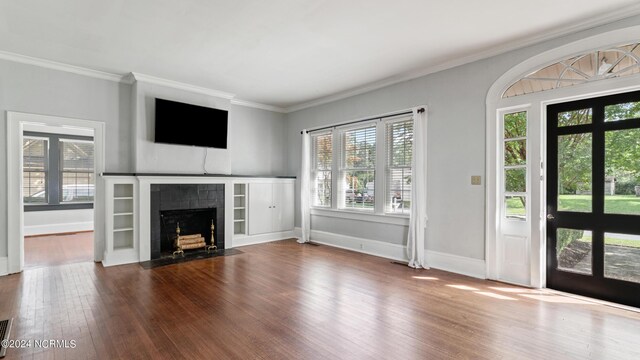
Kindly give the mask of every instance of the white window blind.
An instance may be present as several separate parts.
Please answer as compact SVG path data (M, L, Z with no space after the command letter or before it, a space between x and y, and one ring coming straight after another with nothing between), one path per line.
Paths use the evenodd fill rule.
M411 189L411 172L413 141L413 119L405 119L386 123L386 129L385 140L387 147L386 202L386 211L392 213L406 214L410 212Z
M61 202L92 202L94 197L94 144L90 141L60 139L61 152L60 168L62 181Z
M48 167L47 154L48 156L48 140L46 139L25 136L23 139L23 195L24 203L48 203L46 187L46 183Z
M370 125L365 127L343 131L343 147L342 176L344 183L344 208L374 211L374 188L376 157L376 125Z
M332 133L326 133L324 134L312 135L312 158L311 195L312 197L311 202L312 206L330 207L332 194L331 184L332 176L332 159L333 154L332 147Z

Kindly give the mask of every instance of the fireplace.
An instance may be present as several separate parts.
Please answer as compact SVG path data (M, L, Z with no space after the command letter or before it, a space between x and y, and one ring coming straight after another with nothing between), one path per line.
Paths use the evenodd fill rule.
M224 238L224 184L151 184L150 213L151 233L150 256L151 260L173 255L175 249L176 231L179 222L181 235L190 235L201 234L207 245L215 245L220 250L225 249ZM214 237L215 243L211 244L211 229L212 221L214 226ZM190 251L205 251L205 248L198 248Z
M161 230L160 247L161 255L168 254L172 254L176 255L179 252L184 255L183 251L204 249L208 250L211 246L217 248L215 236L216 212L217 208L200 208L198 209L174 210L165 210L160 212L161 222ZM179 244L180 240L187 242L187 245Z

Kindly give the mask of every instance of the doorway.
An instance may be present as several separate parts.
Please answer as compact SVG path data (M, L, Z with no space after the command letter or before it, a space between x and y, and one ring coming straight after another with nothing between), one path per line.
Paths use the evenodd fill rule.
M100 122L53 116L14 112L7 112L7 166L9 170L7 178L7 201L8 211L7 216L8 260L7 267L8 273L16 273L24 270L25 260L25 201L23 197L23 187L25 183L23 170L24 132L31 126L43 126L55 128L60 132L67 133L80 130L92 130L94 145L94 152L93 156L94 166L93 171L88 171L94 179L94 194L93 225L96 230L93 234L93 252L92 257L94 261L101 261L104 248L104 234L102 230L104 226L104 200L103 185L101 179L98 175L104 171L104 140L105 132L104 123ZM63 177L60 183L62 187L59 190L60 200L70 200L69 196L64 198L64 174L59 175ZM71 186L69 188L79 189Z
M94 145L93 130L88 128L69 129L62 127L31 124L23 124L22 157L22 191L24 218L24 269L93 260L93 204L95 192L94 155Z
M547 107L547 217L546 221L547 237L547 287L639 307L640 279L640 91L555 104Z

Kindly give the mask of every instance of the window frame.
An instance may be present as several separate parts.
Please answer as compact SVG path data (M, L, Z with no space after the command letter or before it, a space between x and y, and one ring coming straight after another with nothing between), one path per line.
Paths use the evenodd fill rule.
M346 191L349 190L348 184L344 180L346 176L347 172L358 171L373 171L374 185L374 199L372 208L368 208L346 207L346 195L337 197L338 203L337 209L342 210L370 213L376 212L377 203L376 199L377 195L375 183L378 177L379 149L379 132L378 130L379 120L372 122L364 122L346 127L340 128L338 134L340 149L338 158L339 160L338 168L339 168L337 179L339 182L338 187L338 194L346 194ZM364 129L369 129L374 128L375 149L374 162L372 167L347 167L346 151L345 147L346 143L346 136L348 132ZM364 205L364 194L362 194L363 200ZM354 202L355 200L355 192L354 194Z
M61 140L67 140L76 141L75 140L92 142L95 146L95 141L93 137L89 136L74 135L58 133L49 133L29 131L23 131L23 137L34 138L47 139L49 145L47 154L48 164L45 181L45 189L47 196L47 203L23 203L24 212L37 211L73 210L80 209L94 209L94 202L62 202L60 195L62 179L61 156ZM24 174L24 167L22 171Z
M311 161L310 174L312 183L311 196L312 197L310 203L312 207L327 209L332 207L334 195L333 178L334 141L332 131L317 132L319 133L310 134L311 140ZM318 156L316 144L316 139L319 137L328 135L331 142L331 160L328 169L320 169L318 166ZM315 202L317 194L317 176L319 172L326 172L328 171L331 177L329 198L328 205L320 205Z
M390 161L392 157L391 154L393 143L387 142L388 134L387 135L388 127L395 123L413 122L413 115L405 115L386 119L383 121L384 137L385 155L383 160L384 166L384 210L385 214L397 216L410 216L410 206L408 211L404 211L404 206L402 212L395 212L391 211L392 207L392 199L387 195L390 195L389 191L391 187L391 182L390 175L391 169L409 169L410 174L412 174L412 168L413 162L412 160L414 147L413 142L415 137L413 124L412 123L411 136L411 159L408 166L399 166L393 167ZM412 185L408 190L409 195L413 189Z
M389 186L387 178L387 153L390 147L386 142L386 130L387 124L401 121L412 120L414 116L405 114L391 117L386 117L385 115L355 124L343 125L337 124L330 129L320 131L316 134L313 130L309 130L311 136L326 134L331 134L332 144L332 167L331 172L332 187L331 206L322 206L314 205L313 192L311 194L310 207L312 215L332 217L398 225L408 225L410 212L400 213L389 212L387 207L386 190ZM345 132L361 128L366 128L373 125L375 129L376 148L375 162L373 167L374 175L374 201L373 210L344 207L345 196L336 196L346 191L346 185L343 179L344 172L350 169L343 166L346 154L344 150L344 136ZM315 164L311 164L310 175L315 181L314 175ZM311 162L317 158L313 147L311 153Z

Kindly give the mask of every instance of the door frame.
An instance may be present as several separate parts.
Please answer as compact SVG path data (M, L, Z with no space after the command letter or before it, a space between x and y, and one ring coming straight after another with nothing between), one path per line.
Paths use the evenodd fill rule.
M531 204L530 239L528 253L530 268L530 276L529 283L517 284L537 288L546 288L546 169L542 160L546 158L546 107L551 104L636 90L640 89L639 81L640 75L599 81L504 99L500 97L512 83L529 73L564 58L622 43L639 41L640 25L599 34L566 44L531 57L510 69L497 79L488 91L486 102L486 205L485 244L486 278L498 280L499 261L498 252L500 245L500 212L501 202L499 190L501 173L498 144L501 140L499 121L501 121L500 113L509 108L524 107L529 104L531 109L539 114L537 118L529 117L532 127L538 125L539 136L529 138L531 152L541 163L531 163L532 173L528 174L529 188L529 196Z
M104 192L102 179L100 175L104 172L105 162L105 124L102 122L46 115L7 111L6 115L7 121L7 235L8 274L22 272L24 265L24 206L22 194L23 170L23 157L22 148L24 124L43 125L57 127L91 129L94 133L94 175L95 183L94 206L94 261L102 261L104 249Z

